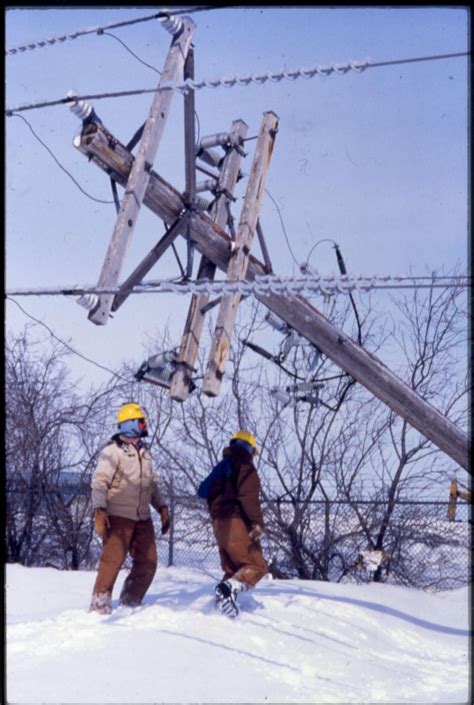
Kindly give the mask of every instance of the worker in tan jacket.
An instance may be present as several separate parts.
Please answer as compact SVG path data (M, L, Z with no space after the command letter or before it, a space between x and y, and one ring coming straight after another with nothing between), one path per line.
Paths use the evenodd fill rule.
M170 524L168 508L159 490L150 452L142 439L148 435L146 419L141 407L135 403L126 403L120 409L117 416L118 430L102 451L91 482L95 529L102 538L103 544L97 577L94 585L90 610L105 614L110 614L113 586L128 554L132 557L132 567L124 583L120 596L120 603L129 606L136 606L140 604L155 575L157 564L157 555L155 533L150 511L150 504L161 514L162 535L168 531Z
M252 458L258 454L254 437L246 431L240 430L232 436L228 447L223 449L223 459L214 468L198 489L198 496L207 499L215 537L218 545L221 566L224 573L221 581L215 588L216 608L230 617L236 617L239 612L237 597L240 592L254 587L269 571L262 553L260 538L265 530L260 501L260 481Z

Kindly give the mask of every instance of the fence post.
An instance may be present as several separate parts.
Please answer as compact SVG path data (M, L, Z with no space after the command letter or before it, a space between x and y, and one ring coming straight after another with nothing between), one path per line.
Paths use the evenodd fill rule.
M170 504L169 508L170 512L170 524L169 537L168 560L168 567L173 566L174 556L174 528L175 506L174 487L171 481L170 490L171 488L170 499Z
M456 513L456 507L458 495L458 488L456 479L452 479L450 487L448 510L447 516L449 521L455 521Z

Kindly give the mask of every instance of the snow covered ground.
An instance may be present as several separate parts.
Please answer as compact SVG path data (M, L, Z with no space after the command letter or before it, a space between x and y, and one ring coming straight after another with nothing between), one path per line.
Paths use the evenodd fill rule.
M211 594L216 577L188 568L160 568L141 609L116 608L110 617L87 613L95 572L63 572L47 568L26 568L19 565L6 566L6 670L8 703L223 703L470 703L469 642L469 588L435 594L380 584L358 585L291 580L285 581L263 580L252 593L240 595L244 610L236 621L213 612ZM114 605L126 573L121 573L114 595Z

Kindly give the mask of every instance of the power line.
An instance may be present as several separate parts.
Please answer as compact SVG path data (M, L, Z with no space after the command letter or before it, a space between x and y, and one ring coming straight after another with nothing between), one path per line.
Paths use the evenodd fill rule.
M323 238L315 243L311 248L306 258L306 262L310 263L309 262L309 261L313 252L316 248L320 244L324 242L330 242L334 245L336 245L335 241L333 239L329 238Z
M278 213L281 224L283 231L287 244L289 251L295 263L299 268L299 264L292 250L288 236L283 218L281 212L280 208L276 201L266 188L265 191L270 198L274 205Z
M300 68L293 71L284 70L277 72L269 72L244 76L223 77L218 79L197 81L190 79L178 84L162 85L156 88L148 89L138 89L80 96L77 96L77 100L97 100L113 98L137 96L164 90L175 90L182 93L192 90L196 91L206 88L233 87L237 85L244 87L253 84L262 85L268 81L277 82L284 80L295 80L302 78L310 79L316 76L327 77L335 73L344 75L352 71L358 73L374 68L463 57L471 56L471 52L454 53L394 60L373 63L368 60L360 61L354 61L344 64L337 63L325 66L317 65L310 68ZM55 106L70 103L70 97L56 99L58 100L37 102L6 109L5 114L9 116L16 112Z
M86 192L78 182L72 175L59 161L52 151L41 138L37 135L32 126L29 122L24 116L17 114L13 114L12 117L17 117L24 121L34 136L37 140L44 148L48 152L55 162L64 173L69 177L82 193L90 199L96 202L104 204L112 204L115 202L113 201L99 199L93 196Z
M15 300L7 295L7 299L13 302L23 313L26 316L46 329L52 337L68 349L74 354L97 367L110 373L119 379L126 382L130 382L132 380L128 380L109 368L89 358L76 350L63 340L58 337L51 329L49 326L42 321L36 318L29 313Z
M143 60L139 57L129 48L127 44L113 34L104 31L103 34L110 37L114 39L122 45L135 59L148 68L152 69L156 73L160 75L163 73L157 69Z
M204 6L200 7L193 7L188 9L174 10L171 12L167 9L154 14L130 20L118 22L103 26L82 30L61 35L56 37L39 40L5 50L5 55L14 55L41 48L59 43L61 44L68 40L76 39L81 36L92 34L103 35L107 29L115 29L136 24L167 17L171 15L193 14L199 12L225 8L230 6Z
M207 281L197 280L193 281L159 280L145 281L125 291L131 294L155 294L159 293L198 294L212 294L239 293L246 296L271 293L300 295L305 293L314 294L349 294L356 290L363 293L376 289L471 288L471 276L456 275L450 276L407 276L375 275L370 277L324 276L317 275L290 277L271 275L256 276L253 281L240 280L236 281L219 280ZM5 296L83 296L89 294L98 295L124 293L125 290L119 287L109 287L85 286L83 287L65 287L44 289L20 289L7 291Z

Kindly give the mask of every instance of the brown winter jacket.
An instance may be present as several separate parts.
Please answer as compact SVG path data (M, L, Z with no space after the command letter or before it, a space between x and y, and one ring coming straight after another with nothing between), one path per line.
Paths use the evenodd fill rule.
M91 484L93 509L101 507L106 509L109 514L135 520L144 520L150 518L150 503L157 511L166 504L158 488L157 480L149 448L142 443L138 449L133 444L123 442L117 433L102 450Z
M223 450L223 457L229 457L232 464L232 473L230 477L222 476L212 482L208 504L212 519L219 519L240 516L244 521L248 529L253 525L258 524L264 529L263 517L260 502L260 481L256 470L252 462L251 455L243 448L236 446L231 446Z

